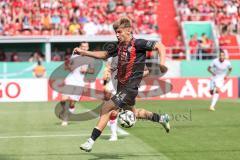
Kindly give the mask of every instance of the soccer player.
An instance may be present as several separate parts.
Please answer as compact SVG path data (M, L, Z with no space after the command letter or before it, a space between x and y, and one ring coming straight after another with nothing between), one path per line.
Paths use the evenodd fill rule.
M113 95L117 93L116 89L117 87L117 80L116 76L117 74L117 68L118 58L117 56L115 57L109 58L106 65L104 75L104 96L104 100L109 100L112 96ZM111 116L110 114L110 119L108 123L108 125L110 128L111 132L111 136L109 140L110 141L117 141L118 137L117 136L117 114L116 112L112 112ZM143 77L146 77L149 73L149 71L146 65L145 66L143 74Z
M66 78L64 81L64 85L70 85L75 86L84 87L85 83L84 82L84 77L86 73L92 74L94 73L93 58L87 57L83 57L82 55L76 54L73 52L72 56L70 58L69 62L65 62L65 69L71 72ZM63 126L67 126L68 124L69 112L73 113L75 110L75 103L81 99L81 97L83 89L80 89L76 87L71 88L73 89L68 89L67 91L68 93L67 94L63 94L63 99L61 102L61 104L63 108L63 110L61 114L63 120L61 125ZM79 48L80 48L85 51L88 51L89 49L89 44L86 42L81 42ZM90 63L88 68L88 65L84 65L77 67L76 68L78 60L78 59L84 61L89 61Z
M117 88L117 93L109 100L104 103L100 111L100 117L98 121L97 125L93 130L90 138L84 143L79 148L87 152L90 152L96 140L101 134L108 122L112 111L116 111L119 109L125 109L132 110L137 118L145 119L153 121L161 124L165 129L167 133L170 130L169 117L167 114L159 114L148 111L144 109L138 109L134 108L136 96L138 95L138 88L143 76L144 69L146 56L146 51L157 50L159 54L160 58L160 72L166 72L167 68L165 65L165 47L162 43L150 41L142 39L134 39L132 32L132 25L130 20L126 17L122 17L113 24L114 29L118 40L118 44L116 48L111 50L94 52L83 50L79 48L75 48L75 52L79 54L96 58L102 59L106 59L110 57L118 56L117 77L118 81Z
M222 87L224 83L224 79L225 81L231 72L232 70L232 69L230 61L226 59L226 56L224 51L222 50L220 50L219 56L220 57L213 60L208 68L208 71L212 74L210 86L210 94L212 95L212 99L211 104L209 109L212 111L215 111L215 106L219 98L219 92L220 92Z

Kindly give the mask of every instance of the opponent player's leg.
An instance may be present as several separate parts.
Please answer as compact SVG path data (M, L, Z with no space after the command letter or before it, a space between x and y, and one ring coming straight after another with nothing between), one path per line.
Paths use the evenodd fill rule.
M210 93L212 96L211 104L209 110L214 111L215 111L215 106L219 98L219 97L220 88L217 86L221 84L217 84L217 82L213 80L212 79L210 86Z
M217 102L219 98L219 93L220 89L216 87L214 90L210 90L210 93L212 96L211 104L209 110L214 111L215 111L215 107Z
M80 146L80 149L85 150L83 151L90 152L92 149L92 147L94 143L101 134L110 119L111 112L112 110L116 110L118 109L115 105L112 100L110 100L105 102L104 102L102 107L100 111L100 117L95 128L94 128L90 137L85 143Z
M72 113L74 113L75 109L75 105L76 101L75 100L71 100L70 98L69 103L69 111Z
M70 113L74 113L75 109L75 105L77 98L78 100L80 96L75 96L74 94L74 97L70 95L69 96L65 95L63 97L63 101L61 102L62 108L61 117L62 121L61 125L63 126L67 126L68 124L69 117Z
M143 109L138 109L134 107L133 106L132 110L134 113L136 117L136 118L141 119L143 119L150 120L150 121L159 123L163 126L167 133L170 131L169 117L168 114L162 114L154 113L150 111Z
M111 131L111 135L109 141L116 141L118 139L117 136L117 116L118 112L114 111L112 111L109 122L108 121L108 126L109 126ZM105 85L104 90L104 100L110 100L110 99L116 92L115 87L114 89L113 83L112 81L108 81Z
M59 103L61 103L62 111L61 111L59 116L62 120L61 126L62 125L63 126L67 126L68 124L68 114L69 106L68 97L64 95L63 96L63 100Z
M118 112L116 111L112 111L110 117L110 119L108 123L111 131L111 136L109 140L110 141L117 141L118 137L117 136L117 118Z

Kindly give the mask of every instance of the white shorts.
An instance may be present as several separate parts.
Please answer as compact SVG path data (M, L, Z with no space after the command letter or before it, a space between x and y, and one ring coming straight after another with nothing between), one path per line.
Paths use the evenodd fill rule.
M116 94L116 88L114 87L114 83L111 79L106 85L106 90L112 94L112 95Z
M65 85L72 85L77 87L75 87L67 88L67 90L68 94L62 94L63 96L68 97L68 99L76 101L79 101L81 98L83 92L84 82L83 80L77 80L73 77L75 76L68 76L65 80Z
M217 88L221 89L223 87L224 83L224 79L211 79L210 84L210 90L213 90Z

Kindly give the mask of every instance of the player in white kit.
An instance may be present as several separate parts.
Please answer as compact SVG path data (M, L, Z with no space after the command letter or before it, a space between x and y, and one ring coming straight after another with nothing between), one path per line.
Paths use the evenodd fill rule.
M229 75L231 73L232 69L230 61L226 59L226 56L223 50L221 50L219 54L219 58L217 58L213 60L208 68L208 70L212 75L210 85L210 94L212 95L212 99L211 104L209 109L212 111L215 111L215 106L219 98L219 93L221 92L221 88L223 87L225 81Z
M113 94L114 95L116 92L117 80L115 77L117 73L117 68L118 58L117 56L115 57L109 58L107 61L104 73L104 100L109 100ZM118 137L117 136L117 112L115 112L113 111L111 115L110 119L108 123L108 127L109 126L111 131L111 135L109 141L117 141Z
M64 81L64 85L71 85L72 87L67 89L67 94L63 94L63 101L61 101L61 104L63 108L62 117L63 121L62 122L62 126L64 126L68 125L68 109L69 111L69 112L73 113L75 109L75 103L80 100L82 95L83 89L85 85L84 78L86 73L93 74L94 72L93 58L83 56L73 53L70 58L70 61L67 63L65 63L65 69L69 71L70 72ZM86 42L81 42L79 47L84 50L89 50L89 44ZM79 61L84 62L89 62L89 66L88 64L79 66ZM72 86L77 86L75 87Z

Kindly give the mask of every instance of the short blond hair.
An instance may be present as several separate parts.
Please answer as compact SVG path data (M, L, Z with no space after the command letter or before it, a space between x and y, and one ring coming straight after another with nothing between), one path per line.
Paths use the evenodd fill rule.
M119 28L131 28L132 27L132 23L130 19L127 17L121 17L121 18L114 22L113 24L113 28L115 31Z

